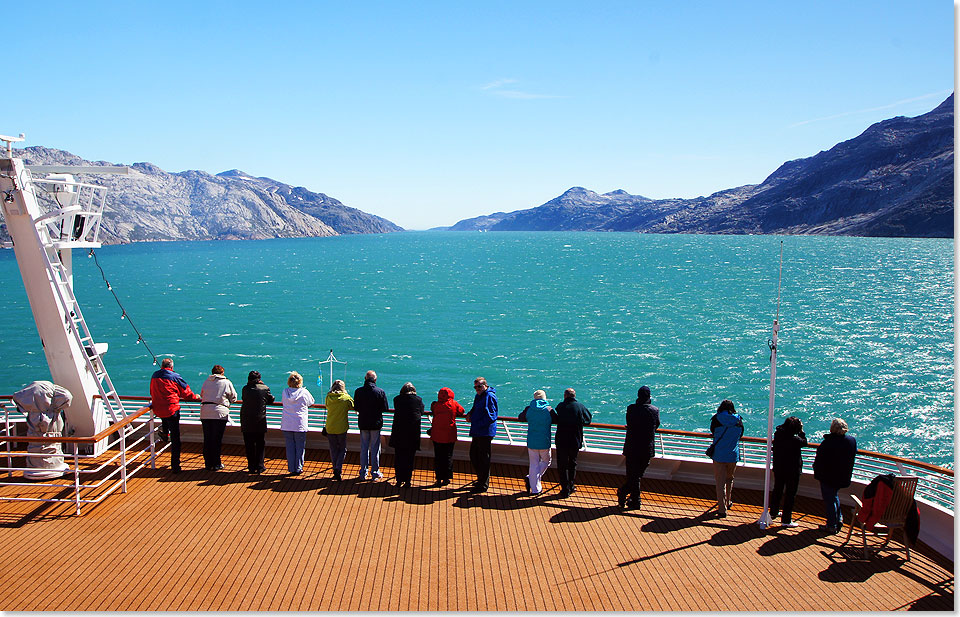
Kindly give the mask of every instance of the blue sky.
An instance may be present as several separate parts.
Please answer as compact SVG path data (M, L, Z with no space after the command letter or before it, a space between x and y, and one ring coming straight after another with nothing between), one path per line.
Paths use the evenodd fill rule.
M916 116L939 105L954 89L954 6L945 0L912 2L412 2L19 2L5 10L7 57L0 134L26 133L27 145L58 147L89 159L128 164L147 160L169 171L199 169L213 173L235 168L323 193L412 229L451 224L462 218L537 206L575 185L602 192L619 189L653 198L692 197L762 180L785 161L811 156L859 133L876 121L899 115Z

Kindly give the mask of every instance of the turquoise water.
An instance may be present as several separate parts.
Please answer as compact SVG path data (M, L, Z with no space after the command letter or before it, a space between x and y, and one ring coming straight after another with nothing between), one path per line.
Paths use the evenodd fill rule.
M474 376L482 375L498 389L502 415L516 415L540 387L554 403L571 386L600 422L620 423L640 384L650 385L665 428L704 430L720 399L731 398L744 416L748 434L765 436L770 374L768 341L775 312L780 237L556 233L412 233L257 241L156 243L106 247L97 251L108 278L155 354L174 356L177 370L197 389L213 364L219 363L239 386L250 369L260 370L275 392L283 388L288 370L299 370L315 395L318 364L331 350L349 365L334 372L353 390L371 367L391 399L409 379L428 402L446 385L469 407ZM953 467L953 241L947 240L785 237L777 391L777 416L799 415L813 440L827 430L831 417L846 418L861 447ZM111 344L105 362L122 394L145 395L153 364L101 280L92 260L76 255L76 291L96 339ZM12 392L33 379L50 378L11 250L0 252L0 280L4 295L0 324L0 392Z

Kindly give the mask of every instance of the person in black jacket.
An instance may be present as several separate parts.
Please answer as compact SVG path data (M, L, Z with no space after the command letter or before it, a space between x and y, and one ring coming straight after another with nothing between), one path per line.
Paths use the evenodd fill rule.
M266 411L266 406L276 401L270 390L261 380L261 374L257 371L250 371L248 375L248 383L242 388L241 395L242 400L240 412L242 432L248 464L248 473L261 473L266 470L264 463L265 435L267 430Z
M821 526L819 530L837 534L842 526L842 517L839 499L839 490L850 486L857 449L856 440L851 436L846 434L848 430L848 424L841 419L833 419L829 434L825 435L817 450L813 466L815 479L819 480L826 513L826 524Z
M361 437L361 467L359 475L360 480L365 480L368 464L371 470L371 478L375 480L384 477L379 470L380 440L380 432L383 426L383 414L388 411L388 406L385 392L376 386L377 374L372 370L368 370L365 376L365 382L363 386L355 390L354 399L354 408L358 417L358 426Z
M419 449L421 436L421 421L424 411L424 405L422 399L416 393L413 383L407 382L402 387L399 395L394 398L394 413L389 446L395 448L395 468L397 488L410 487L416 453Z
M636 509L640 507L641 499L641 482L643 475L655 453L655 433L660 424L659 409L651 404L651 395L649 387L643 386L638 390L637 401L627 407L626 414L626 433L623 450L625 457L626 481L618 490L618 506L622 511L628 507Z
M783 506L781 522L784 527L798 527L797 523L792 522L792 512L802 470L802 450L807 444L801 421L798 417L791 416L786 419L783 424L776 429L772 444L772 466L775 479L770 498L770 518L776 518L780 512L780 503L783 498Z
M583 426L591 424L592 414L585 406L576 400L576 394L574 388L567 388L564 393L564 400L558 404L555 410L557 415L557 426L555 437L558 470L560 474L561 491L558 496L563 499L576 491L575 480L578 451L584 446L583 435Z

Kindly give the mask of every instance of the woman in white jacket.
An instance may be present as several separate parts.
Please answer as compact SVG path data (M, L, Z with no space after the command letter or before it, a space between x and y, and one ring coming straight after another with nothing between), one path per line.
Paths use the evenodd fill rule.
M282 397L282 404L283 408L280 428L285 438L288 467L288 472L292 475L299 475L303 470L306 438L308 427L308 408L315 403L313 396L307 389L302 387L303 381L302 376L296 372L292 372L288 378L288 387L283 390Z
M201 401L200 416L203 432L203 453L205 466L208 471L217 471L223 469L221 458L222 439L229 416L229 406L238 400L236 391L231 381L225 377L224 368L220 365L216 365L211 369L211 374L203 384L200 393Z

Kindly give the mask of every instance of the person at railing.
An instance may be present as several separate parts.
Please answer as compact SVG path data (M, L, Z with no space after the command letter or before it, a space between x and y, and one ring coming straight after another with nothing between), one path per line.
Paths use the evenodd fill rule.
M781 497L783 501L781 522L784 527L797 527L798 523L792 522L793 507L801 476L803 463L802 452L807 443L801 420L794 416L790 416L776 429L772 444L772 467L775 479L770 498L770 516L775 519L780 513Z
M737 463L740 459L739 442L744 433L742 418L736 412L733 402L725 399L719 405L716 413L711 420L710 431L713 435L711 459L713 459L718 507L718 516L722 518L727 516L727 511L732 505L732 491Z
M365 480L368 466L371 471L371 479L376 480L384 476L379 469L379 460L381 445L380 433L384 423L383 414L389 410L385 392L380 388L376 386L377 374L371 369L365 374L365 382L363 386L355 390L354 403L358 418L358 423L361 439L361 467L359 475L359 480Z
M416 454L420 447L421 431L421 420L424 410L423 400L416 393L416 389L410 381L401 386L400 394L394 397L394 412L390 438L388 445L395 449L395 469L397 488L410 487Z
M314 404L315 400L311 393L303 385L303 380L301 375L295 371L290 373L287 381L288 387L282 391L282 412L280 428L285 438L286 452L288 471L291 475L299 475L303 472L306 439L308 428L308 418L309 406Z
M272 394L269 387L264 384L260 373L254 370L249 372L247 384L242 388L241 394L242 398L240 414L241 422L241 427L246 453L249 473L256 474L267 471L264 463L265 435L267 431L267 422L266 411L267 405L275 402L275 398Z
M465 416L465 410L455 399L454 392L449 387L443 387L438 392L437 401L432 402L429 413L433 415L431 426L429 430L434 449L435 487L447 486L453 478L453 461L452 457L457 438L456 418Z
M348 418L348 412L354 409L354 400L345 390L345 383L341 380L335 380L325 398L326 414L326 423L324 429L328 441L333 473L333 480L338 482L342 480L342 467L345 457L347 442L347 435L349 427Z
M583 427L590 424L592 420L592 413L581 403L576 398L576 391L572 388L567 388L564 392L564 400L557 405L556 412L558 417L555 438L558 468L560 476L561 491L558 496L563 499L577 490L575 482L578 454L580 449L584 448Z
M622 510L629 508L638 509L641 504L641 480L655 452L655 439L656 431L660 424L659 408L651 404L651 393L649 387L643 385L638 391L636 402L628 406L626 412L626 432L623 450L625 456L626 478L625 482L618 490L618 507Z
M829 533L838 533L842 527L842 517L839 498L839 490L851 486L853 468L857 452L857 445L854 437L847 434L848 426L844 420L837 418L832 421L829 434L824 435L822 442L817 449L813 465L815 479L819 481L826 514L826 523L818 528Z
M489 385L484 377L477 377L474 381L475 395L473 405L466 418L471 424L470 433L471 438L470 459L477 477L471 489L472 493L482 493L488 489L491 460L492 441L496 434L496 427L498 415L498 401L495 388Z
M205 466L208 471L218 471L224 468L221 459L222 440L229 417L229 406L237 401L237 394L233 384L225 375L224 367L218 364L213 366L211 373L201 387L201 396L200 418L203 435L203 453Z
M160 439L165 442L169 437L171 448L171 472L175 474L181 471L180 463L181 443L179 420L180 420L180 400L198 402L202 399L191 390L189 386L179 374L173 371L174 364L172 358L164 358L161 362L161 368L153 373L150 384L151 407L155 416L161 419Z
M525 479L527 491L532 495L540 494L542 490L541 478L551 464L551 426L557 423L558 417L556 411L548 404L544 390L536 390L532 401L518 416L518 420L527 423L527 445L529 461L528 475Z

